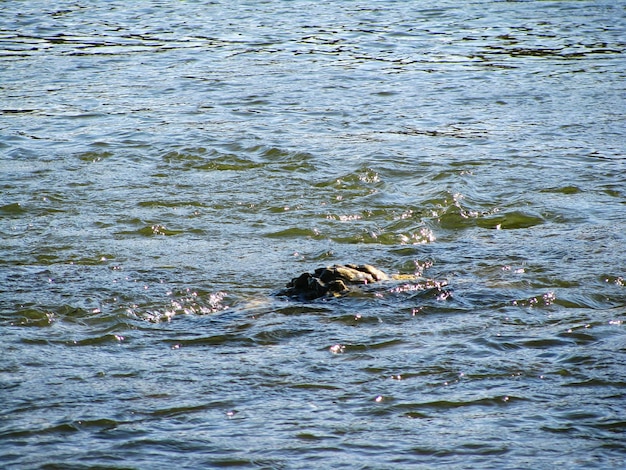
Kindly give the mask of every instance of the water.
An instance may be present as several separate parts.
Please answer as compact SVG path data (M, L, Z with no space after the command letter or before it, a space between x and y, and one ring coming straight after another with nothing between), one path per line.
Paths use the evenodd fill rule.
M624 157L625 5L610 1L440 2L407 1L243 2L3 2L0 17L0 317L3 358L0 368L0 467L6 468L433 468L622 468L626 463L625 427L626 303L626 166ZM391 273L420 273L424 280L377 286L340 299L301 303L271 296L294 276L322 265L369 262Z

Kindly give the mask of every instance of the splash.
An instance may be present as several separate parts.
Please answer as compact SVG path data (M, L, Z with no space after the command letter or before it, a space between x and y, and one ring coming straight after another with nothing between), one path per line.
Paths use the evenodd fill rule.
M135 316L153 323L168 322L178 315L208 315L228 309L229 305L224 301L228 297L228 293L221 291L212 293L205 297L190 289L186 289L183 295L177 297L172 299L169 307L164 310L151 310L141 313L137 313L135 309L129 309L129 313L131 313Z

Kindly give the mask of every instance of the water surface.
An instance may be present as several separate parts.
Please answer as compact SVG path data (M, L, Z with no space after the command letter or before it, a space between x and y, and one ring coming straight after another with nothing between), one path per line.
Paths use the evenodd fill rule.
M0 370L0 461L2 468L402 468L622 468L625 463L626 215L624 5L609 1L439 2L408 1L240 2L3 2L0 14L0 314L4 356ZM422 279L367 287L341 299L295 302L272 295L294 276L321 265L370 262L390 273L419 274Z

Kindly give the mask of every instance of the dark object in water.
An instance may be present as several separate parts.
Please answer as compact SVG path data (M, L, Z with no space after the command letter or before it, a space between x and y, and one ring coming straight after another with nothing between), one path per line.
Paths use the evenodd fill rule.
M291 280L284 289L276 294L302 300L310 300L322 297L339 297L349 292L349 285L363 285L393 279L414 279L416 276L390 276L373 266L365 264L361 265L349 264L345 265L337 265L316 269L313 274L306 272Z

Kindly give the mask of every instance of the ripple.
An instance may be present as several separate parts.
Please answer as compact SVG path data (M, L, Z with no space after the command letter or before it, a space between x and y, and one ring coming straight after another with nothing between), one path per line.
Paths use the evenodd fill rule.
M275 327L254 333L252 337L255 342L261 345L273 345L296 338L309 335L318 331L310 328L295 328L293 325L288 327Z
M19 203L11 203L0 206L0 213L6 215L13 216L22 215L28 211Z
M265 236L269 238L299 238L303 237L307 238L312 237L317 238L321 236L318 230L314 229L305 229L298 227L293 227L282 230L274 232L266 233Z
M444 412L460 408L473 407L501 407L508 406L526 401L525 399L513 396L496 396L464 401L449 401L445 400L415 403L401 403L393 405L393 410L402 414L409 413L415 413L415 409L422 410L417 413L432 413Z
M158 223L151 225L142 227L138 229L130 231L126 230L116 232L116 235L121 236L131 236L133 235L145 237L162 236L173 236L178 235L184 233L184 230L173 229L169 229L163 225Z
M533 227L544 223L543 217L535 214L530 214L519 211L515 211L503 213L489 211L482 213L471 211L461 210L459 211L453 210L439 217L441 227L449 230L460 229L464 229L476 226L484 228L503 230L522 229Z
M174 340L168 340L168 343L177 347L216 346L224 345L233 346L250 346L255 344L254 340L243 335L233 333L229 334L224 334L206 335L188 338L178 338Z
M0 284L3 357L0 373L3 403L3 465L18 468L113 467L126 460L140 466L310 468L348 467L355 462L373 468L454 467L623 467L624 307L623 70L623 10L613 3L509 2L421 5L416 2L178 2L174 5L125 4L115 0L84 8L74 2L45 8L26 2L4 2L0 22L3 108L0 207ZM342 298L306 303L287 302L272 296L291 276L318 264L367 262L391 272L416 273L422 278L368 286Z
M54 313L37 308L27 308L25 309L21 309L16 311L11 324L16 325L23 326L46 327L51 325L54 321Z

